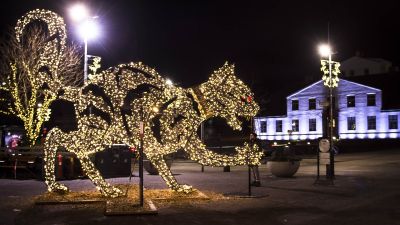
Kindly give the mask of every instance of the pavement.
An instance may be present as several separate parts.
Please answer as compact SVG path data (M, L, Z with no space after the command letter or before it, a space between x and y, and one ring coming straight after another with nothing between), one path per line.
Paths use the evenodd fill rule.
M317 171L316 158L303 159L299 170L293 178L276 178L267 169L266 164L260 165L261 181L261 187L252 187L252 198L232 198L215 201L203 201L199 203L172 204L158 208L158 215L126 216L103 216L104 208L101 204L88 206L82 205L35 205L32 197L45 193L46 189L44 182L36 180L22 180L0 179L0 225L17 224L94 224L98 225L107 224L197 224L227 224L254 225L258 224L279 225L328 225L332 224L351 225L400 225L400 149L337 155L335 159L336 178L333 185L321 184L315 185ZM248 179L247 166L231 167L230 172L223 172L223 168L206 167L202 173L200 164L189 161L175 161L171 168L179 182L189 184L203 192L211 191L229 196L248 196ZM72 191L93 190L94 186L86 178L81 180L63 181ZM144 180L146 189L166 188L165 183L158 175L145 175ZM116 184L139 183L138 178L134 177L130 182L127 177L107 179L111 183ZM321 180L325 179L323 167Z

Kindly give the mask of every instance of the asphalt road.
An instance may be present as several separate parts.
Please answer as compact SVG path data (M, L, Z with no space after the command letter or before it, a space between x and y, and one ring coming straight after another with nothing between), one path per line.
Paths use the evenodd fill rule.
M136 216L103 216L104 208L103 204L85 205L35 205L31 197L45 193L46 187L42 181L32 180L20 180L0 179L0 224L122 224L189 224L228 224L253 225L257 224L324 225L334 224L349 225L400 225L400 151L377 151L364 153L340 154L336 157L336 179L333 185L315 185L316 171L316 159L303 159L300 169L294 178L277 178L271 175L264 164L260 167L262 187L252 187L252 195L258 198L233 198L215 201L205 201L198 203L173 204L159 207L158 215ZM179 182L189 184L202 191L211 191L224 194L228 196L248 196L247 167L232 167L230 172L223 172L222 168L205 167L205 171L201 173L201 166L195 163L182 161L173 163L172 170ZM89 180L75 180L73 181L63 181L74 191L95 189ZM146 189L167 188L159 176L145 175L145 185ZM115 178L107 180L115 184L126 183L138 183L138 178L134 178L130 181L126 178Z

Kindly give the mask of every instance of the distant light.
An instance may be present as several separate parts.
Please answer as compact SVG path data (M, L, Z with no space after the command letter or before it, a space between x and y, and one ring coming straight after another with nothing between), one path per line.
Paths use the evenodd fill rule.
M99 26L98 25L93 18L89 20L87 20L81 24L78 31L79 31L79 35L84 39L94 39L99 36L100 32Z
M38 107L42 107L42 103L38 103Z
M174 85L173 84L172 80L168 79L166 79L166 84L170 86Z
M69 12L72 19L73 20L77 22L80 22L87 19L89 14L87 8L82 4L77 4L73 6L69 9Z
M307 142L307 145L310 145L310 142Z
M277 142L274 142L273 145L277 145Z
M2 85L6 85L5 81L4 83L3 81Z
M325 44L319 46L319 51L320 55L324 57L328 57L331 53L331 47L329 45Z

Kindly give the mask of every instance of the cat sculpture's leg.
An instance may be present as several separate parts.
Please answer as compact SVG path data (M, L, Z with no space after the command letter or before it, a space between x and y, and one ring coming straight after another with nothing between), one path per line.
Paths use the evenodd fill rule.
M171 171L168 167L163 156L164 155L154 155L150 157L149 158L152 163L156 168L158 170L159 174L164 180L168 186L170 188L175 191L180 192L188 193L192 191L192 187L188 185L182 184L184 185L178 184L178 183L173 175Z
M105 196L112 197L118 197L123 195L123 192L119 189L113 186L106 182L102 176L96 168L90 159L86 154L77 154L78 158L82 164L82 168L91 181L95 184L96 188Z
M68 192L68 188L66 186L55 181L55 160L57 150L59 146L63 146L63 140L69 134L63 133L59 128L54 128L48 133L45 144L44 149L44 162L45 178L45 182L48 188L48 191L53 192L63 193Z

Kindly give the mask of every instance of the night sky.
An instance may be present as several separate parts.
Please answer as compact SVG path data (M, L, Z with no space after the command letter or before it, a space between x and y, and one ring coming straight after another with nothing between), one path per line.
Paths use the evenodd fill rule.
M179 85L187 87L204 82L211 72L228 61L236 65L237 75L251 85L258 96L267 96L283 90L288 91L298 89L320 77L317 44L328 41L328 23L331 43L336 53L332 60L345 60L359 52L366 57L384 58L398 65L400 61L399 47L400 35L400 27L399 8L396 1L246 1L201 1L133 0L129 1L117 0L103 1L83 1L91 8L92 14L98 16L102 27L102 36L97 40L89 43L89 54L102 56L104 68L131 61L140 61L155 68L162 74L170 78ZM16 0L2 2L0 14L0 27L3 34L9 28L14 26L18 18L30 10L38 8L50 9L65 17L69 33L69 41L80 42L79 38L73 32L73 23L68 19L67 8L75 1L61 1Z

